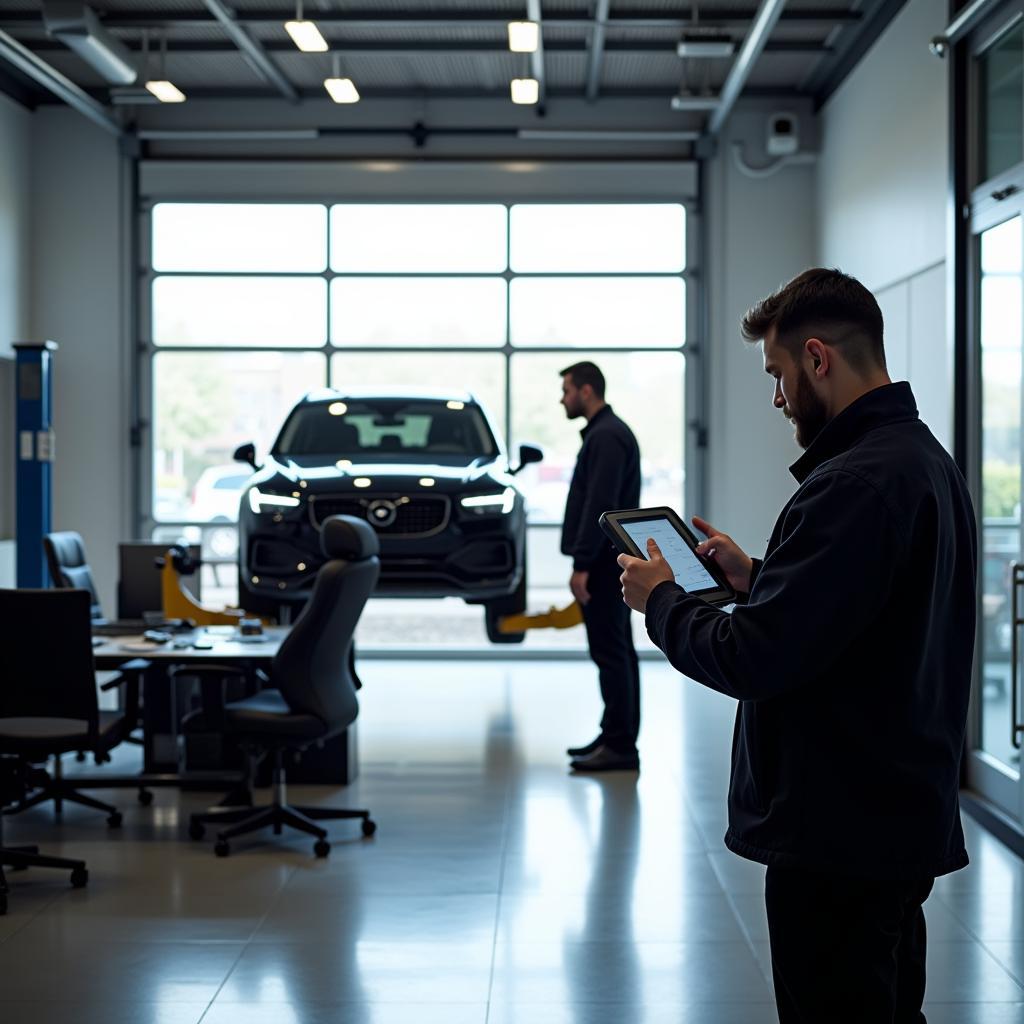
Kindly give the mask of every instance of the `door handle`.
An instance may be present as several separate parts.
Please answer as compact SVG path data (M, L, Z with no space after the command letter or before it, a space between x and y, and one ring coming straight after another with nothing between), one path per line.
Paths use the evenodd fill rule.
M1024 582L1024 564L1014 563L1012 567L1011 600L1011 621L1012 625L1011 642L1011 675L1010 720L1011 742L1014 748L1020 749L1022 744L1020 737L1024 727L1018 720L1019 704L1019 684L1020 630L1024 622L1021 616L1020 592Z

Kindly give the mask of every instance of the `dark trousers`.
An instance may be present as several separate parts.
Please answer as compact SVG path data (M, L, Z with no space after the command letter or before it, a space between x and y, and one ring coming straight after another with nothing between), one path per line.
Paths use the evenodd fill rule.
M922 1010L925 988L926 927L922 907L932 888L933 878L911 881L875 881L768 866L766 877L766 902L775 990L780 1024L926 1024Z
M588 582L590 599L583 610L590 655L598 669L600 689L604 707L600 728L604 742L614 750L625 754L635 750L640 723L640 701L639 664L632 637L630 611L623 601L619 578L621 571L612 558L607 563L601 562L590 571Z

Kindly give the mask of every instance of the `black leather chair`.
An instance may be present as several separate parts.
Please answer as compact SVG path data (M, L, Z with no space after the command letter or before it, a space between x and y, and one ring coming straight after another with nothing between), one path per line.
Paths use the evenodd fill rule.
M47 533L43 539L44 550L54 588L62 589L81 589L89 591L91 606L91 618L96 619L103 619L103 613L92 573L87 561L83 539L79 533L72 531Z
M273 756L273 801L268 807L219 807L191 816L190 836L202 839L207 824L221 826L214 851L220 856L229 855L231 839L269 826L279 835L284 825L318 837L313 850L319 858L328 855L327 831L315 823L320 820L361 819L363 835L371 836L377 828L368 811L288 805L283 757L285 751L299 751L343 733L357 718L356 684L350 661L354 630L379 576L378 539L369 524L357 518L338 515L324 520L320 545L327 560L318 572L311 596L271 664L266 690L223 707L223 728L249 756L251 779L256 757ZM222 679L233 671L222 666L189 667L190 674L208 673L211 679Z
M3 844L3 809L24 798L28 785L28 772L26 764L17 757L0 756L0 915L6 914L8 907L8 886L3 871L3 865L19 870L35 867L55 868L71 871L70 880L73 887L80 888L87 884L88 874L86 863L82 860L54 857L40 854L37 846L26 846L8 847Z
M126 738L131 724L123 712L99 711L91 639L91 594L85 589L45 590L0 590L0 622L9 641L5 646L5 667L0 692L0 754L15 755L30 765L44 765L53 757L53 774L38 768L29 774L32 792L6 813L16 813L51 799L58 814L65 800L107 812L110 827L121 825L121 816L116 807L83 794L62 773L60 754L82 751L92 752L99 761L107 760L109 752ZM131 781L109 779L103 785L131 785ZM125 675L106 683L107 688L128 681Z

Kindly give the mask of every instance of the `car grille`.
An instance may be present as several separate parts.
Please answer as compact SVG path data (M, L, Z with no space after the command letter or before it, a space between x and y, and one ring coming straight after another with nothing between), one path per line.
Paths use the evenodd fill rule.
M319 530L324 520L333 515L348 515L367 520L380 535L409 537L433 535L447 527L450 515L450 502L446 496L412 496L397 494L369 494L360 496L348 495L314 495L309 502L311 522Z

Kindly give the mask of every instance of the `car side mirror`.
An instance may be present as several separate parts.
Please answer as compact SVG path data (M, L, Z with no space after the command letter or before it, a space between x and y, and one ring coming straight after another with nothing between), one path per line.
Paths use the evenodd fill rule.
M249 465L255 470L259 468L256 462L256 451L254 443L247 443L238 447L233 454L233 460L245 463Z
M519 465L511 471L513 476L522 471L527 465L541 462L544 457L543 449L538 446L530 444L521 444L519 447Z

